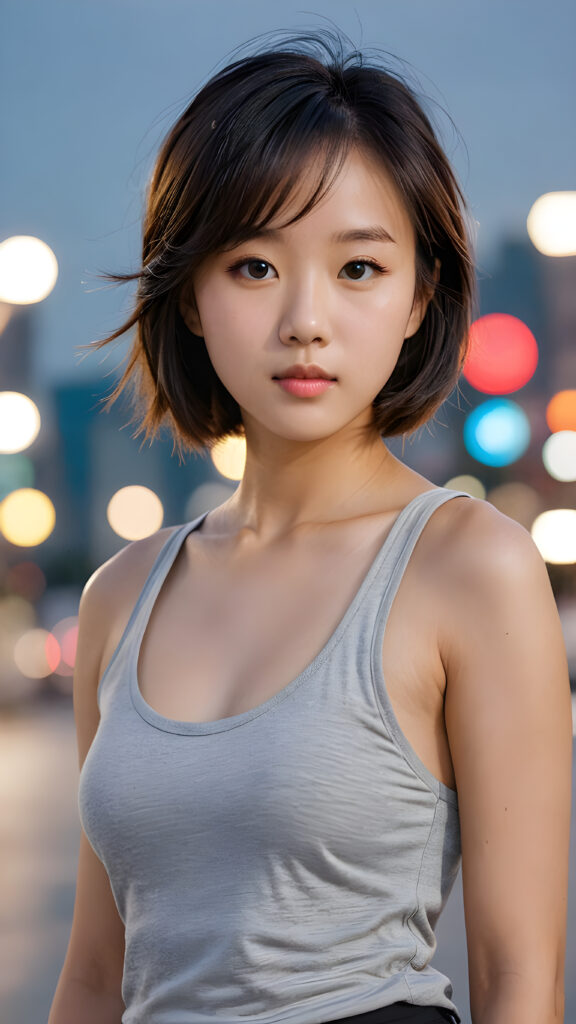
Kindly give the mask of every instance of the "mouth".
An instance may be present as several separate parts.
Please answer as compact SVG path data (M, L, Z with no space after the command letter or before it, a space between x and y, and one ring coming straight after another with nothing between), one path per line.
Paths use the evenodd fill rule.
M279 374L274 375L272 379L279 380L288 378L304 380L317 380L321 379L329 381L334 381L338 379L332 376L325 370L316 364L298 364L290 367L286 370Z

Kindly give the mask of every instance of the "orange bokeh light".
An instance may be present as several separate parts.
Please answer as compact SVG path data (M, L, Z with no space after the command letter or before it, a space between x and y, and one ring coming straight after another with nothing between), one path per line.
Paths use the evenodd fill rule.
M564 390L555 394L549 402L546 409L546 418L550 431L554 433L565 430L571 430L576 431L576 389Z
M538 361L538 346L533 334L521 320L508 314L492 313L481 317L472 324L470 332L470 350L463 369L463 375L472 386L483 393L498 395L511 393L524 386L534 374Z

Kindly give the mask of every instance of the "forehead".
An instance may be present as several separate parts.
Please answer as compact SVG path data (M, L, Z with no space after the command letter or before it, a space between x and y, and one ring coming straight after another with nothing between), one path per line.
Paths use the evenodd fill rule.
M414 246L414 232L410 215L399 190L382 161L359 149L353 148L345 156L327 191L304 216L300 216L323 170L322 157L314 156L303 166L296 185L282 207L265 225L270 231L322 231L329 228L331 236L358 228L378 227L384 230L398 246Z

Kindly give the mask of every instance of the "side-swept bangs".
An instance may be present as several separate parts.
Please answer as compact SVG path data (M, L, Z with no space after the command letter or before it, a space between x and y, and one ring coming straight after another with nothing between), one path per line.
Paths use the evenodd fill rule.
M149 187L143 237L142 267L133 274L108 275L114 281L138 280L134 313L115 333L87 347L100 348L135 327L135 336L124 373L106 402L107 407L130 385L139 434L151 439L167 424L178 449L201 450L229 434L243 433L241 409L214 372L203 339L191 333L180 314L180 303L196 270L206 257L241 243L282 213L297 190L305 195L289 224L306 215L330 189L353 145L366 150L387 170L405 203L416 234L416 295L434 294L419 332L405 342L395 371L374 402L373 430L385 437L407 432L424 423L453 389L465 358L473 287L473 272L462 212L464 202L446 158L417 99L400 78L381 68L364 64L360 53L342 58L323 37L317 43L327 59L289 47L237 60L211 79L179 118L162 145Z

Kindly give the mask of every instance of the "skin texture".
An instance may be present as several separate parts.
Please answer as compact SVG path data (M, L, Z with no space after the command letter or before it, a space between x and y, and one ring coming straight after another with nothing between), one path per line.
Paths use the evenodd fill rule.
M399 511L415 495L435 485L394 458L379 439L367 440L361 429L370 421L371 401L392 372L402 346L417 329L426 306L414 303L414 238L408 215L383 170L354 152L329 195L299 223L281 228L291 209L273 226L280 232L209 258L183 297L182 310L192 331L203 336L217 373L241 406L248 440L245 476L232 498L207 516L201 531L189 535L160 592L143 639L137 671L144 698L163 715L195 721L217 719L255 706L285 686L313 657L332 633ZM563 974L569 827L571 720L567 664L559 621L544 562L527 531L487 503L462 497L447 502L433 513L415 547L391 611L381 656L393 708L409 741L431 772L458 791L462 831L464 890L473 1024L560 1024L563 1020ZM123 933L103 868L83 836L73 934L48 1024L120 1022ZM98 725L96 690L156 556L171 531L167 529L125 547L91 576L82 595L75 689L80 764ZM272 377L294 363L318 363L338 379L335 386L312 400L285 394ZM395 241L334 242L334 233L383 226ZM356 264L362 259L376 260L388 272L375 275ZM190 621L189 607L204 610ZM234 665L224 655L232 646Z

